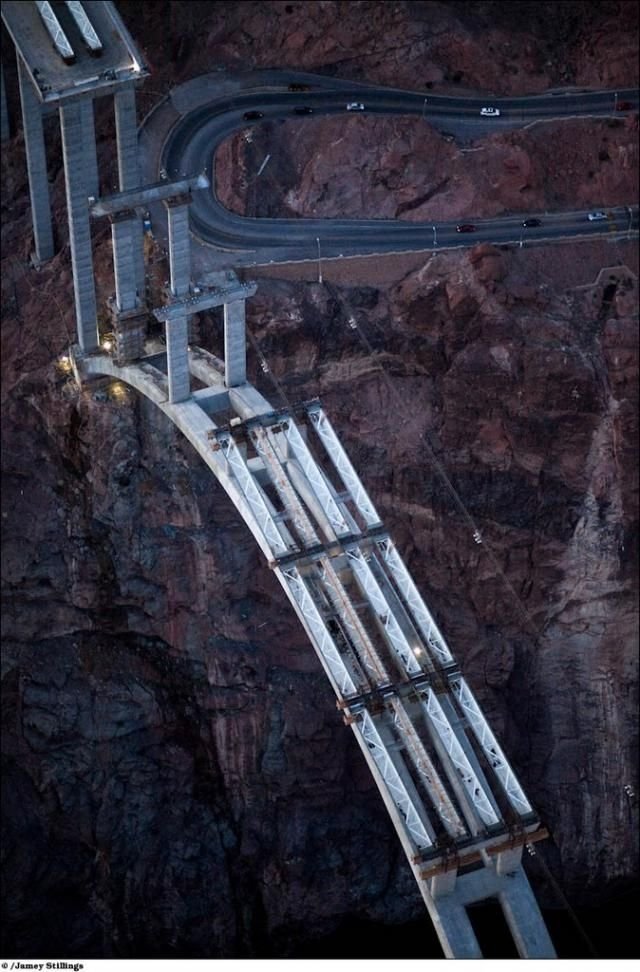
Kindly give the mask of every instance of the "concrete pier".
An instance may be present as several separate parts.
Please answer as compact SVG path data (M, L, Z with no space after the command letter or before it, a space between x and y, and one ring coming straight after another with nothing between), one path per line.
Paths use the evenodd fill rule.
M228 388L243 384L247 381L246 368L246 339L245 300L239 300L231 303L224 303L224 349L225 371L225 383Z
M132 211L110 216L114 261L114 269L117 307L119 311L126 311L133 310L137 305L137 289L135 275L134 255L136 223L136 214Z
M85 152L82 122L83 116L81 104L72 102L60 107L60 118L65 176L69 235L73 273L78 343L85 353L95 350L98 345L97 316L88 201L85 180Z
M169 391L169 401L173 403L183 401L190 397L190 379L188 357L188 322L186 316L166 322L165 326Z
M84 175L87 195L97 199L99 195L99 175L97 157L93 99L85 99L80 102L80 107L83 131L84 149Z
M45 262L54 256L54 247L46 155L41 105L21 56L17 54L19 84L23 121L35 248L35 257L38 262Z
M128 87L117 91L114 96L114 103L116 130L119 185L121 191L136 188L139 184L139 169L136 115L136 96L134 87Z
M116 129L118 172L120 190L124 191L138 188L140 181L136 111L136 93L134 87L127 87L116 92L114 96L114 105ZM146 293L144 250L144 232L142 218L138 215L134 232L134 242L133 256L136 286L140 300L144 301Z
M171 291L174 297L185 297L189 292L191 276L191 257L189 227L189 212L190 196L183 196L165 201L168 217L170 270L170 281Z

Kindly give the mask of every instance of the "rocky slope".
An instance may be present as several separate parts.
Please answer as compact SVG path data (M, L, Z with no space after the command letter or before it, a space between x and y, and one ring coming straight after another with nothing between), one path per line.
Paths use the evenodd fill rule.
M74 326L58 135L51 132L50 175L61 252L40 273L29 268L30 231L21 133L2 156L3 654L5 954L74 956L282 956L296 954L359 919L361 956L371 946L371 922L402 926L424 913L386 814L311 650L237 513L202 465L160 414L115 383L77 390L54 362L69 344ZM636 825L637 363L637 248L631 244L594 243L511 252L484 246L466 252L326 264L331 289L313 283L313 268L265 274L249 310L251 328L289 399L320 395L550 831L545 860L573 905L601 905L632 885L637 875ZM520 4L517 24L504 4L242 4L179 4L123 5L123 13L157 68L148 93L219 63L324 67L348 76L411 85L418 60L436 85L463 70L462 83L508 92L560 83L562 63L574 83L629 83L634 60L599 55L631 45L627 4ZM532 131L486 140L482 166L436 136L460 202L471 207L486 195L486 181L507 173L491 204L509 209L523 172L539 205L564 205L589 146L558 126L552 150L575 169L549 181L545 140ZM321 162L264 191L264 206L315 206L354 215L386 204L367 176L354 202L348 165L321 198ZM370 171L383 166L394 208L415 197L412 179L436 178L436 169L404 177L402 123L375 121L388 140L387 160L374 160L367 125L355 122ZM593 158L595 190L581 181L577 201L624 201L636 158L628 168ZM437 459L486 538L481 548L438 477ZM97 230L96 263L101 297L113 288L106 230ZM98 118L102 172L107 186L113 169L109 112L102 106ZM630 135L595 123L590 132L618 163ZM406 212L407 219L453 211L442 193ZM559 903L543 873L537 887L546 905ZM207 343L219 342L219 321L201 322ZM417 954L439 954L422 929ZM602 954L615 955L616 936L602 935ZM477 54L493 43L491 62ZM228 183L241 202L243 187Z

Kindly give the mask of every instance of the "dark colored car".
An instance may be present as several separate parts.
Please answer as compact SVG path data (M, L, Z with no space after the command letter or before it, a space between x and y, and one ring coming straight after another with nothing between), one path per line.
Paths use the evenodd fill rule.
M304 92L310 90L310 85L301 83L290 83L287 89L291 92Z
M302 106L294 108L294 114L303 115L307 115L312 113L313 109L307 106Z
M628 101L617 101L615 106L617 111L627 111L632 110L632 103Z
M541 225L541 220L537 218L530 218L523 221L522 226L528 228L533 227L537 227Z
M476 229L475 225L471 224L461 224L456 226L456 231L459 233L463 233L474 232Z
M247 121L251 121L258 120L263 118L263 112L255 110L251 110L244 113L243 118Z

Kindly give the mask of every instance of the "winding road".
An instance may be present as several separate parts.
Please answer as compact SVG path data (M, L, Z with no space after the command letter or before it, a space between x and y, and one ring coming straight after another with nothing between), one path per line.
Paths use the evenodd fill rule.
M215 84L211 84L211 95L204 103L183 112L164 140L158 169L170 179L203 172L211 174L217 147L233 133L269 121L297 118L303 124L315 116L347 116L346 103L356 100L366 106L358 115L414 115L418 125L427 122L467 140L498 130L520 128L538 122L580 117L624 118L630 111L638 111L638 90L632 89L613 91L556 91L541 95L512 98L462 98L374 87L317 76L272 71L260 73L259 84L215 94ZM581 237L606 236L617 239L638 235L638 205L598 207L607 218L590 221L586 211L507 215L489 219L464 219L470 230L460 233L454 221L432 224L380 219L282 219L246 217L230 212L215 198L215 178L211 190L194 194L190 220L195 237L206 246L251 257L255 263L467 246L480 242L521 245ZM482 117L479 109L488 105L499 109L500 116ZM309 90L290 92L289 84L302 84ZM538 218L540 226L523 226L528 217ZM297 115L295 108L312 109L305 115ZM262 114L247 121L245 112Z

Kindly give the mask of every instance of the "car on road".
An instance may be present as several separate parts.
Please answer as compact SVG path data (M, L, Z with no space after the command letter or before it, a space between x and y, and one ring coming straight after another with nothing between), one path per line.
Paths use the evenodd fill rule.
M525 228L537 227L541 225L541 220L538 218L529 218L524 220L522 224Z
M301 83L290 83L287 89L291 92L305 92L310 90L310 85Z
M500 116L500 109L493 107L484 107L480 109L480 115L483 116L495 117Z
M598 211L588 213L587 217L589 221L596 221L603 220L607 218L606 213Z
M456 231L459 233L464 233L475 232L476 228L474 224L460 224L456 226Z
M616 111L627 111L632 110L633 106L631 102L627 101L617 101L615 107Z
M299 106L294 108L294 114L301 115L307 115L312 113L313 109L308 106Z
M363 103L357 102L351 102L346 105L346 111L364 111L365 107Z
M251 110L244 113L243 118L247 121L251 121L258 120L263 118L263 112L256 110Z

